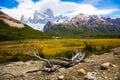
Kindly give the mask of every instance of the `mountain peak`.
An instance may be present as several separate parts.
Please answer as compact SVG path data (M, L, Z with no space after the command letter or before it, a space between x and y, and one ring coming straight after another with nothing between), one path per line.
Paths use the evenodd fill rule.
M47 9L43 12L44 13L37 11L35 11L33 15L33 18L30 17L26 19L25 16L22 15L21 18L21 22L24 23L25 23L31 26L32 28L42 31L44 30L44 26L46 26L46 24L50 22L57 23L61 23L65 22L63 23L71 21L70 20L70 18L66 16L61 15L55 16L54 15L53 11L49 8Z
M110 17L102 17L103 19L111 23L118 25L120 25L120 18L111 19Z
M106 25L110 25L111 23L107 21L96 15L92 15L84 14L80 13L80 14L71 19L71 23L72 23L79 26L84 25L91 26L93 26L104 25L102 24Z
M49 8L45 10L44 14L48 15L48 18L54 18L54 16L53 11Z

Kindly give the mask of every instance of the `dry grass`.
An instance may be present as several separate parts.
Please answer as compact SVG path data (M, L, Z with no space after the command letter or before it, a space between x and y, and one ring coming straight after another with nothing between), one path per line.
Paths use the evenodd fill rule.
M48 39L50 40L46 39L48 40L42 39L44 40L26 40L18 41L14 41L0 42L0 53L13 53L11 54L18 53L31 54L31 49L30 51L31 47L35 52L40 52L42 48L42 52L46 55L50 55L63 52L63 51L72 50L78 49L82 49L84 48L84 44L85 40L86 42L96 46L98 50L99 48L100 50L101 46L106 46L104 47L110 46L115 47L120 46L120 40L118 39Z

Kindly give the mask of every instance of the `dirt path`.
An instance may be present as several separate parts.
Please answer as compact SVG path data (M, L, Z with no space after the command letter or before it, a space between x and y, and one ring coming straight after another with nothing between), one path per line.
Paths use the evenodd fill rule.
M3 80L88 80L90 79L85 79L85 76L90 73L94 73L94 76L95 78L91 80L120 80L120 47L119 47L117 48L112 49L109 53L105 53L101 55L93 55L88 58L85 59L83 63L79 63L79 64L72 67L66 69L64 68L60 68L59 71L52 73L44 73L40 71L38 72L33 73L29 73L25 74L25 72L32 70L39 69L42 63L43 62L37 61L20 62L17 62L9 64L2 66L0 66L0 72L1 74L6 73L11 73L15 75L15 76L10 75L12 74L8 74L0 76L1 79L0 80L2 79ZM108 62L113 65L111 66L109 66L108 69L104 70L101 70L100 66L102 66L100 65L107 62ZM84 71L81 71L82 70Z

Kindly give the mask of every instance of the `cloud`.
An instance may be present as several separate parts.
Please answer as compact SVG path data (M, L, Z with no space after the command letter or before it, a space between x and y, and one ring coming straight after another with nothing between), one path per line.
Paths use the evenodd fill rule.
M63 2L60 0L39 0L38 2L34 2L31 0L16 0L19 4L18 6L11 9L6 8L2 8L2 11L15 18L19 20L20 20L20 18L22 14L25 15L26 19L27 18L31 16L32 18L32 16L35 11L36 10L40 12L41 13L43 13L45 9L50 8L53 12L55 15L59 15L61 14L66 15L72 17L80 13L82 13L94 15L106 15L111 14L119 9L114 8L112 9L99 9L93 5L91 4L84 4L86 3L82 4L84 3L79 4L81 3L67 2ZM97 0L95 0L90 0L94 2L95 1ZM98 0L98 1L102 1L100 0Z
M102 1L104 0L83 0L82 3L85 4L89 4L96 5Z

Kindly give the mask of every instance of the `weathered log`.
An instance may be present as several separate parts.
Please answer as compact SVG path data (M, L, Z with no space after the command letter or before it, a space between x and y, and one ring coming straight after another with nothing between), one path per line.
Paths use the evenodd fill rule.
M71 57L72 63L76 64L81 62L81 60L82 62L85 57L85 53L79 52L81 51L76 50L75 54L76 53L72 58Z
M52 67L52 65L49 61L48 59L44 59L41 57L39 56L41 55L37 55L32 49L33 55L30 55L35 57L42 61L44 61L47 67Z
M64 57L56 57L53 59L57 59L65 61L70 61L72 60Z
M65 58L61 57L58 57L53 59L47 60L49 59L44 59L38 55L34 52L32 50L33 54L32 56L33 56L44 62L41 68L42 71L45 72L52 72L56 71L59 67L54 65L60 65L62 67L67 67L74 66L76 64L81 62L85 57L85 53L82 53L78 51L76 51L74 56L70 59Z
M33 55L30 56L33 56L44 62L40 70L44 72L53 72L57 70L58 68L58 67L53 65L48 59L44 59L39 55L37 55L32 49ZM37 71L36 69L35 72ZM34 72L33 70L32 72Z
M57 59L51 59L50 62L55 65L60 65L62 67L69 67L70 63L70 61L68 61Z

